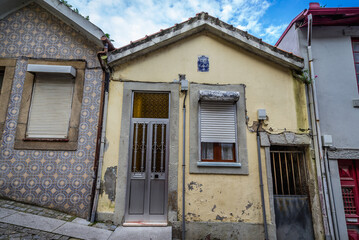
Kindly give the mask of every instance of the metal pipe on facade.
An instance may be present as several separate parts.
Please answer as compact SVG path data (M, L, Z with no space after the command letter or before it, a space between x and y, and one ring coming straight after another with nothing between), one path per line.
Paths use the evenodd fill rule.
M331 215L331 211L327 211L332 208L331 207L329 200L327 180L327 173L325 170L325 165L323 159L322 145L321 138L320 124L319 113L317 104L317 100L315 80L315 75L312 52L311 44L312 38L312 25L313 19L311 14L307 15L308 21L307 45L308 63L308 67L310 72L310 76L312 81L309 87L309 94L310 106L313 134L314 148L316 160L317 176L320 199L323 218L323 222L326 238L329 239L333 238L333 232L335 232L333 228L333 219Z
M182 240L185 240L185 231L186 233L185 224L185 165L186 167L185 160L185 141L186 133L185 135L186 127L186 107L185 103L187 95L187 90L183 92L185 92L185 96L183 102L183 153L182 172Z
M336 214L336 210L334 198L333 187L331 179L331 178L332 177L327 177L329 194L331 207L331 213L332 213L334 229L335 239L339 239L339 230L337 218ZM324 156L324 162L326 173L330 176L330 171L328 159L327 154L327 149L328 148L324 147L324 153L323 158Z
M262 120L259 120L259 122L256 133L257 133L257 141L258 159L259 175L260 181L260 185L261 197L262 207L263 221L265 236L265 240L269 240L267 225L266 212L264 194L264 189L262 171L262 166L260 148L260 142L259 129L261 126Z
M104 66L102 65L102 61L100 57L100 53L98 53L97 56L99 59L99 61L103 71L101 88L100 107L97 133L96 146L94 164L94 175L93 179L97 179L97 171L99 160L100 144L101 132L101 128L103 120L103 112L104 100L106 81L106 74ZM96 182L95 182L92 187L92 191L91 196L92 196L90 205L89 214L88 220L90 220L92 215L93 210L92 206L94 205L95 199L96 186Z
M101 184L102 168L103 164L104 154L106 131L107 114L108 104L108 92L105 92L103 116L102 128L101 135L100 149L98 166L97 170L96 187L95 193L92 210L91 217L90 221L93 222L95 221L96 212L99 198L99 195Z

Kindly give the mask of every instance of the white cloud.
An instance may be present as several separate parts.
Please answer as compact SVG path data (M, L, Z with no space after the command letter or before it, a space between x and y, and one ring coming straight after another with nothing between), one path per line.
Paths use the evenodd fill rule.
M259 22L270 6L272 0L209 0L205 1L195 0L119 0L68 0L69 3L79 10L82 15L90 17L90 21L101 28L104 32L110 34L111 38L115 40L114 45L120 47L129 44L130 41L134 41L159 31L160 29L164 29L186 20L200 12L208 12L209 14L250 33L258 37L262 37L263 40L273 44L274 38L279 37L280 32L284 29L283 25L277 26L272 25L268 26L264 26Z

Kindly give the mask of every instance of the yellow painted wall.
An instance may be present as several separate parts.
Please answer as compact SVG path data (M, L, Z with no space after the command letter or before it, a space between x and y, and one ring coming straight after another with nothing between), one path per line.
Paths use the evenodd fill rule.
M296 104L305 104L304 85L293 80L290 70L280 66L232 45L216 37L202 34L187 39L116 67L112 77L110 89L109 115L107 137L110 143L105 155L105 166L113 166L118 158L119 148L122 94L122 85L121 80L126 80L146 82L171 82L178 78L178 74L186 74L186 78L191 82L215 84L246 84L246 107L249 120L247 131L247 139L249 175L227 175L189 174L189 138L190 130L187 124L186 135L186 182L192 186L193 190L186 187L186 219L190 221L213 221L261 223L262 217L259 182L256 135L250 127L257 118L257 109L263 108L267 110L268 121L265 121L265 127L269 132L278 133L285 130L300 133L299 128L308 129L306 111L300 111ZM210 65L209 72L197 72L197 58L201 55L209 56ZM178 195L179 217L182 213L181 209L182 175L181 164L178 164ZM101 197L99 212L113 211L113 207L107 207L106 198ZM262 151L263 175L264 183L267 187L264 152ZM265 187L265 195L268 215L267 219L271 221L267 188ZM179 135L179 158L182 162L182 134ZM179 122L182 123L182 111L183 94L180 94L180 104ZM180 124L179 133L182 133L182 124ZM187 123L189 120L189 111L187 111Z
M107 168L117 166L119 157L120 133L121 120L122 110L122 102L123 84L119 82L110 82L109 100L108 109L107 121L106 132L106 145L103 164L102 173L102 181L104 181L105 172ZM99 197L98 212L106 212L113 213L115 208L115 202L109 200L106 193L103 191Z

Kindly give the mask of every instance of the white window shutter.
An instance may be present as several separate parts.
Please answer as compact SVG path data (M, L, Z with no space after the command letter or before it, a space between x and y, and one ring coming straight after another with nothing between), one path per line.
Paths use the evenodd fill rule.
M200 104L200 134L201 142L209 142L232 143L236 143L236 103L232 102L213 102L215 101L208 102L202 101Z
M70 121L71 109L73 94L74 82L73 78L63 74L58 74L38 73L35 80L27 128L27 138L57 138L64 139L68 137L69 121Z

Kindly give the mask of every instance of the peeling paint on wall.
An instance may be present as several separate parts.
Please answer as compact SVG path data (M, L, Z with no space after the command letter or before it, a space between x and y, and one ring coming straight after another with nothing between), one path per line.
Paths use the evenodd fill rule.
M115 201L116 184L116 180L117 166L113 166L115 167L110 167L106 170L104 178L103 189L108 196L109 200L114 201Z
M218 220L222 221L228 217L222 216L217 215L216 218L216 220Z
M188 190L192 191L193 190L199 190L199 192L202 192L203 191L201 187L203 186L203 185L193 181L191 181L188 185L187 183L188 187Z
M248 210L251 206L252 208L253 203L252 203L248 201L248 204L246 206L246 210Z
M216 207L216 205L214 205L212 209L212 211L213 213Z

